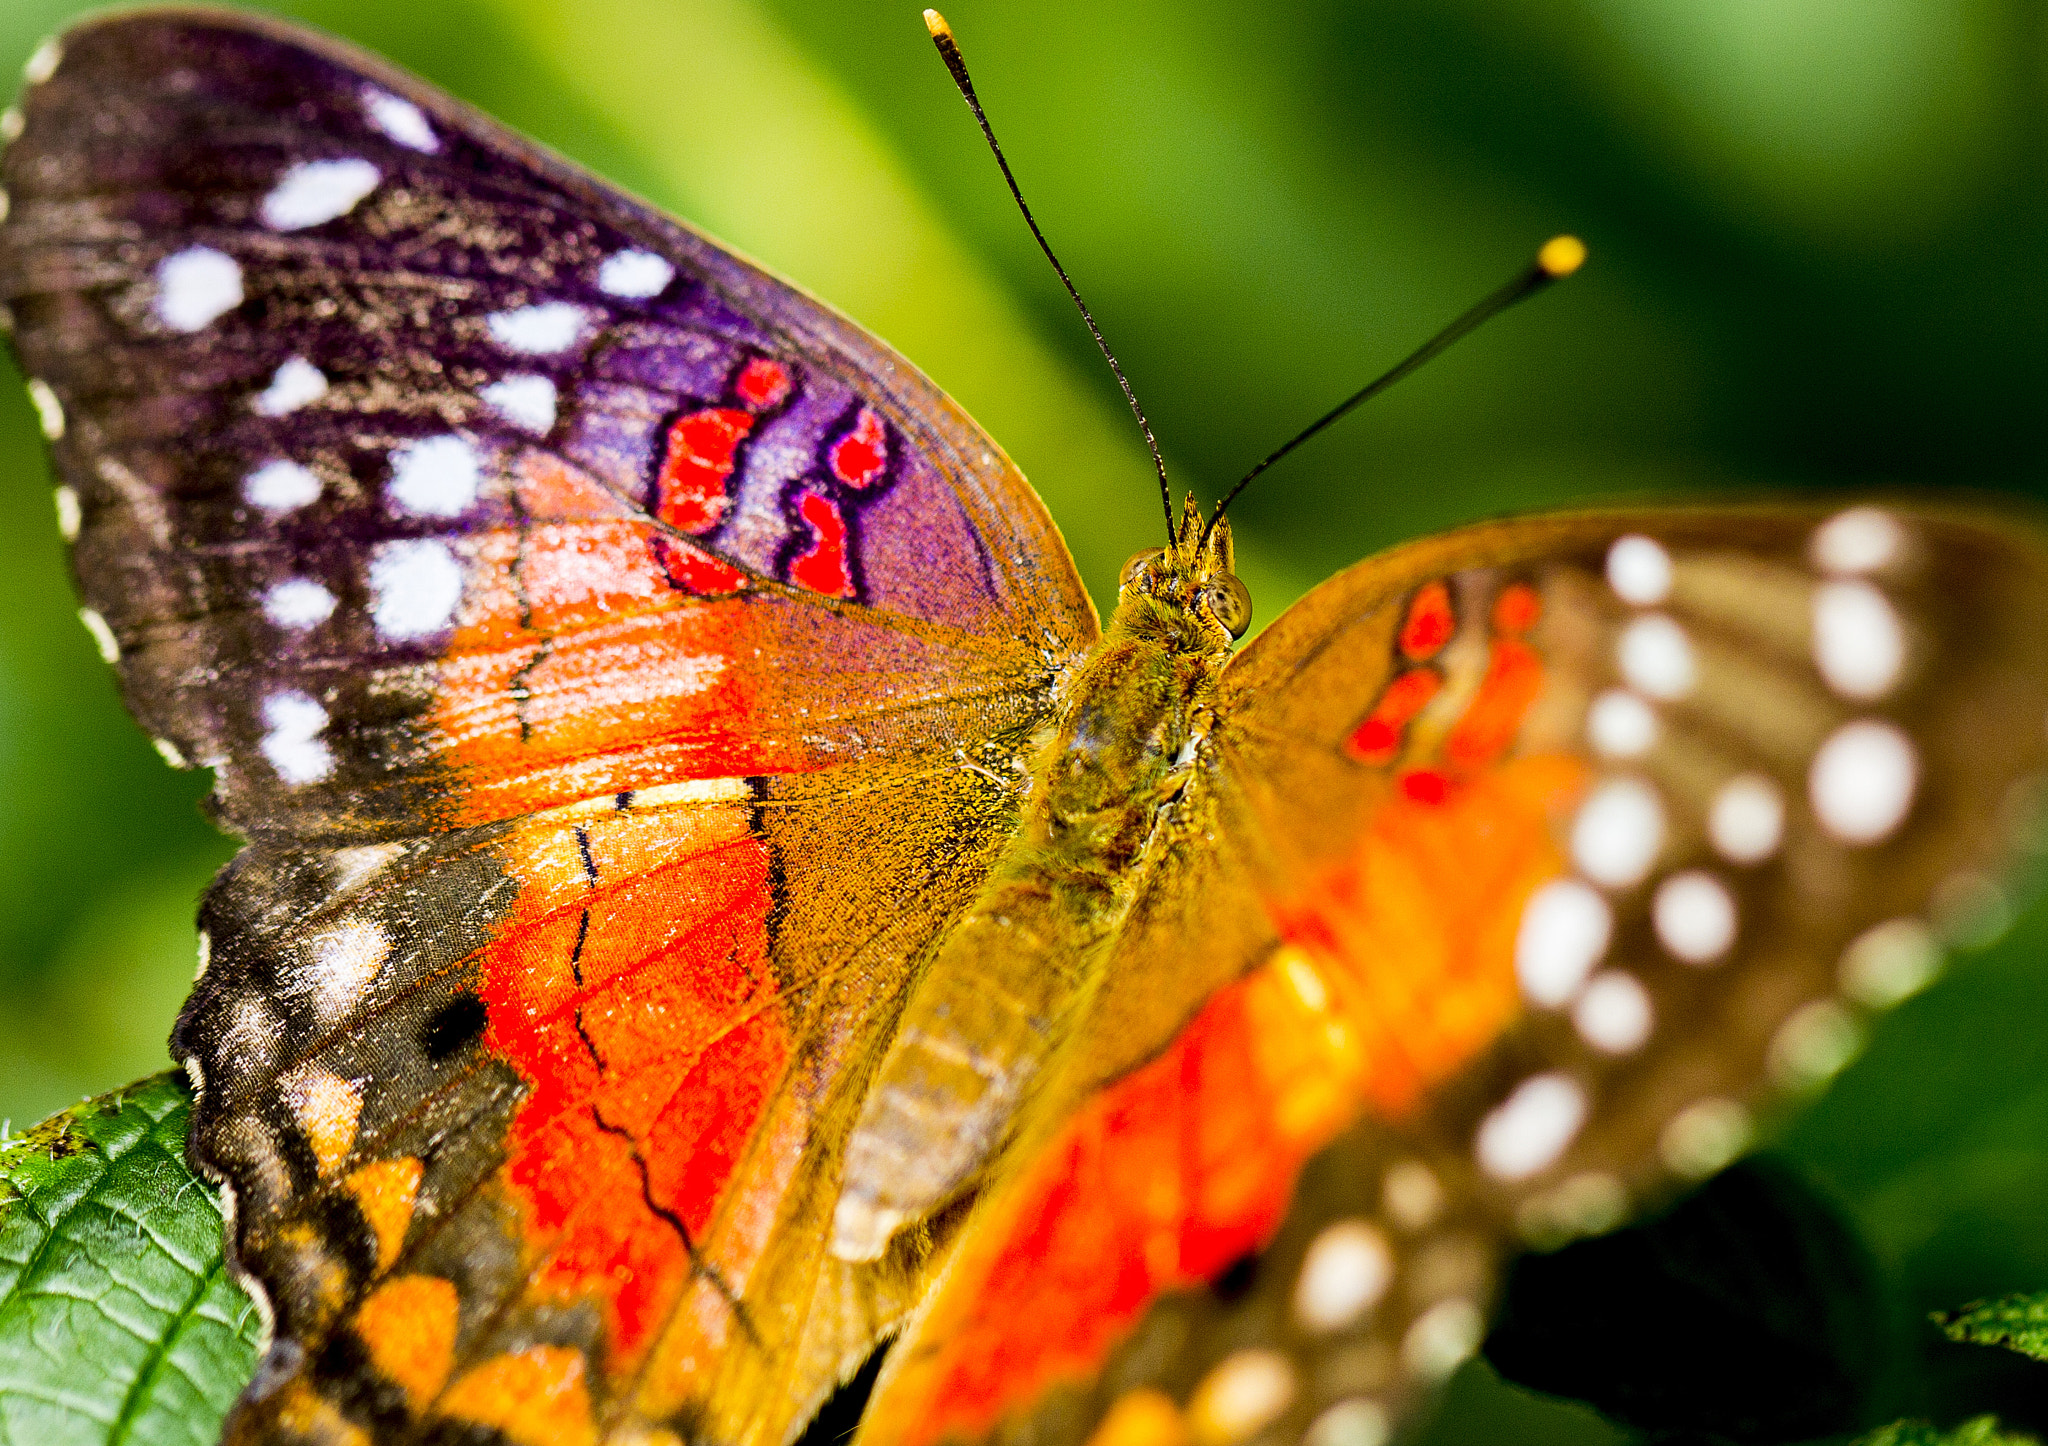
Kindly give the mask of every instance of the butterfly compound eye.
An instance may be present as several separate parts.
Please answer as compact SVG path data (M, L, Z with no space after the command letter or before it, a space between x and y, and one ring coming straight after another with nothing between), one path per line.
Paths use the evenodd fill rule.
M1149 586L1151 566L1162 555L1158 549L1137 552L1125 562L1120 574L1119 583L1120 590L1135 587L1146 590Z
M1248 588L1234 575L1224 574L1205 585L1202 592L1202 600L1215 620L1228 631L1233 639L1241 639L1248 628L1252 615L1252 603Z

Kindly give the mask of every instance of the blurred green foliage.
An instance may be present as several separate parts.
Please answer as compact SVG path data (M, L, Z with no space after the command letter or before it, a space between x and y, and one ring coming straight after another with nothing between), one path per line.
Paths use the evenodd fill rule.
M1880 486L2042 495L2048 329L2048 8L2038 0L1252 0L959 1L948 9L1022 182L1144 397L1179 481L1213 497L1251 462L1512 270L1552 231L1579 231L1594 253L1582 277L1498 323L1262 480L1237 515L1262 620L1327 573L1391 541L1495 512L1614 496ZM294 0L273 7L373 47L729 240L880 331L958 396L1034 477L1102 600L1124 555L1158 539L1157 499L1120 399L1019 221L908 0ZM196 812L204 780L166 770L130 723L74 614L34 421L10 366L0 362L0 805L0 1111L19 1123L153 1068L192 967L192 899L229 849ZM1777 1146L1846 1208L1894 1288L1908 1354L1900 1411L1949 1379L1925 1312L2048 1284L2048 913L2040 911L1881 1026L1869 1053ZM1460 1377L1438 1438L1598 1443L1616 1436L1589 1413L1507 1390L1476 1366ZM89 7L63 0L8 0L0 9L0 62Z

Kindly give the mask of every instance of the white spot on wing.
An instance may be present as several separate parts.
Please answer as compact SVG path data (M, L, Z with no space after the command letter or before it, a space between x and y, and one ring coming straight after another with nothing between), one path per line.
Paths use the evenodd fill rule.
M1863 1045L1863 1032L1848 1011L1836 1000L1829 998L1814 1001L1795 1011L1775 1033L1767 1056L1774 1083L1791 1090L1810 1089L1833 1077L1855 1057Z
M25 123L23 114L18 107L9 107L0 113L0 141L11 142L19 138L23 131Z
M156 267L156 313L165 326L182 333L195 333L241 304L244 298L241 267L231 256L212 248L197 245L165 257Z
M1861 1004L1874 1009L1888 1008L1913 995L1933 979L1940 965L1940 952L1928 927L1918 919L1900 918L1873 926L1849 945L1841 960L1840 975L1844 990Z
M24 65L23 71L24 79L31 85L39 85L49 80L55 73L63 59L63 48L60 41L54 37L47 37L40 43Z
M1528 1078L1483 1120L1474 1143L1478 1162L1489 1175L1504 1181L1518 1181L1541 1173L1559 1160L1584 1123L1589 1104L1583 1087L1568 1075L1553 1072Z
M481 476L481 464L474 447L464 438L448 434L402 445L393 451L393 473L387 493L401 511L417 516L456 517L475 503Z
M1646 876L1664 842L1664 817L1661 803L1649 786L1640 780L1625 778L1603 782L1582 806L1574 822L1571 844L1573 857L1579 868L1593 881L1611 889L1635 885Z
M307 694L295 691L273 694L263 700L262 713L267 732L259 747L281 781L291 787L316 782L330 774L334 765L331 750L319 736L330 721L324 708Z
M41 430L47 441L53 442L62 438L66 429L66 417L60 401L48 384L38 378L30 378L26 385L27 393L37 413Z
M1618 539L1609 550L1606 563L1607 578L1617 597L1635 606L1656 606L1669 596L1673 572L1671 560L1664 548L1649 538L1641 535L1629 535Z
M118 662L121 655L119 643L103 616L95 609L85 608L79 611L80 620L90 634L103 661L110 665Z
M326 394L329 384L324 374L303 358L294 356L279 366L267 388L253 399L252 407L258 414L268 417L285 415L318 400Z
M319 582L304 578L293 578L277 582L265 593L262 606L265 615L274 625L293 630L306 630L325 622L335 609L336 600L331 592Z
M321 482L315 474L301 464L283 459L276 459L262 465L245 478L242 489L243 497L252 505L273 513L285 513L310 504L320 496Z
M413 150L429 154L439 153L441 143L423 112L411 102L375 87L365 87L361 95L366 114L371 124L390 139Z
M1709 964L1721 958L1733 944L1737 926L1737 913L1734 898L1720 881L1704 871L1690 870L1667 877L1654 894L1652 920L1660 942L1675 957L1689 964Z
M261 203L260 214L264 224L277 231L295 231L319 225L347 214L379 184L382 174L367 159L353 158L299 162L289 168Z
M349 920L305 942L298 960L288 967L285 989L310 999L323 1026L331 1026L346 1018L383 965L391 947L384 930L370 920Z
M1857 845L1876 843L1897 828L1910 808L1917 785L1917 758L1911 741L1894 725L1876 720L1858 720L1840 726L1817 751L1808 778L1810 802L1824 827L1841 841Z
M1782 841L1785 813L1782 795L1776 783L1762 774L1750 773L1736 776L1723 785L1711 805L1708 820L1708 837L1717 851L1728 861L1746 865L1761 862L1774 854Z
M1377 1402L1363 1397L1351 1397L1337 1402L1326 1409L1310 1424L1302 1438L1302 1446L1385 1446L1392 1434L1391 1420L1384 1406Z
M1400 1226L1411 1231L1421 1230L1434 1223L1443 1210L1445 1198L1443 1189L1433 1171L1419 1160L1410 1159L1397 1162L1388 1168L1382 1184L1382 1203L1388 1215Z
M486 320L492 336L505 349L526 354L549 354L564 351L576 342L585 324L585 313L581 308L567 302L550 302L491 314Z
M185 770L189 765L183 754L172 741L166 738L154 738L151 745L169 766L175 769Z
M489 406L512 423L536 435L544 435L554 427L557 415L558 397L556 384L548 377L535 374L521 374L507 377L480 390L479 395Z
M372 620L378 632L389 640L408 640L432 635L450 626L460 600L463 582L462 567L447 544L438 538L396 540L380 545L372 557L368 577L372 597Z
M1366 1221L1353 1219L1336 1222L1319 1232L1306 1253L1293 1296L1294 1315L1306 1329L1319 1332L1342 1330L1379 1302L1393 1280L1394 1267L1393 1254L1383 1233Z
M1660 1135L1659 1151L1667 1167L1680 1176L1697 1179L1711 1175L1732 1161L1745 1149L1751 1137L1752 1124L1748 1111L1740 1104L1720 1097L1698 1101L1673 1116Z
M1641 1047L1649 1038L1654 1022L1653 1006L1648 991L1634 976L1619 970L1608 970L1591 980L1573 1010L1573 1021L1581 1037L1591 1046L1613 1056L1629 1053Z
M156 313L165 326L182 333L195 333L241 304L244 298L241 268L233 258L216 249L201 246L188 248L164 258L156 269Z
M1660 614L1637 618L1621 634L1618 645L1618 661L1624 677L1639 691L1661 701L1681 698L1691 690L1695 680L1695 666L1690 642L1682 628L1673 620Z
M1401 1358L1407 1369L1425 1382L1434 1383L1448 1378L1477 1349L1484 1335L1484 1318L1475 1303L1461 1297L1440 1301L1414 1320L1404 1338Z
M646 299L656 296L668 286L675 273L673 264L655 253L639 250L627 250L610 255L599 267L598 285L606 294L631 299Z
M1195 1438L1206 1446L1231 1446L1250 1437L1279 1417L1293 1401L1297 1389L1294 1370L1285 1355L1266 1349L1243 1349L1232 1353L1211 1370L1194 1389L1186 1410Z
M1898 616L1883 593L1865 581L1844 581L1826 584L1815 592L1813 613L1815 662L1824 680L1837 694L1854 699L1875 699L1890 690L1900 675L1905 657L1904 631Z
M1811 554L1815 565L1825 572L1846 575L1859 575L1879 570L1895 560L1903 545L1903 529L1893 516L1875 507L1858 507L1841 512L1818 527L1811 540Z
M404 846L396 843L352 846L335 850L327 858L328 882L335 898L350 896L405 852Z
M1577 880L1558 880L1544 885L1531 895L1519 922L1514 958L1517 976L1525 997L1539 1006L1559 1007L1573 996L1606 951L1611 936L1612 912L1604 898Z
M53 498L61 536L68 543L76 540L82 523L82 514L77 492L67 485L60 485L54 490Z
M1606 690L1592 704L1587 717L1587 733L1597 751L1608 758L1631 758L1641 756L1655 745L1659 731L1657 718L1650 706L1634 693L1619 688Z

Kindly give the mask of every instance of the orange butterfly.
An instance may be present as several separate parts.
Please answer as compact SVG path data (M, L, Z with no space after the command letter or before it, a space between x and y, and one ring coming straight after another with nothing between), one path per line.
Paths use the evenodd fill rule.
M235 1442L783 1443L892 1334L864 1441L1374 1446L1477 1345L1502 1255L1616 1225L1647 1197L1739 1154L1760 1096L1825 1078L1852 1052L1860 1020L1930 976L1929 907L1997 869L2048 759L2048 556L2033 534L1991 520L1875 506L1582 514L1496 523L1427 540L1343 572L1237 652L1251 615L1225 521L1185 508L1167 546L1132 560L1104 630L1037 498L991 440L900 357L817 303L377 60L290 27L211 12L151 11L85 24L48 56L5 159L0 288L54 455L89 622L166 756L217 770L220 817L250 839L202 908L210 955L172 1043L199 1089L192 1154L229 1192L233 1257L274 1317L274 1343L227 1429Z

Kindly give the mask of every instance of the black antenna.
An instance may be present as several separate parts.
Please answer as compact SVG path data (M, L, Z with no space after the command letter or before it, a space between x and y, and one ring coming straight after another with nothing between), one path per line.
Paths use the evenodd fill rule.
M1586 259L1586 246L1575 237L1561 234L1544 244L1533 263L1524 272L1481 300L1398 364L1322 416L1255 465L1220 501L1201 535L1204 542L1231 502L1262 472L1364 402L1393 385L1487 321L1576 271Z
M936 9L925 9L923 15L927 28L957 87L973 113L1032 234L1068 292L1116 378L1143 433L1158 476L1170 544L1175 536L1172 501L1165 466L1143 409L1097 323L1041 231L1024 198L979 101L949 23Z

